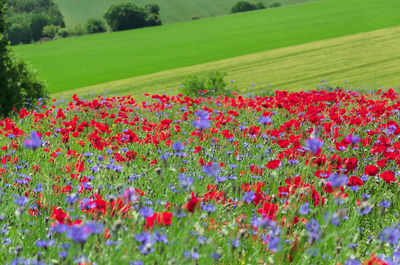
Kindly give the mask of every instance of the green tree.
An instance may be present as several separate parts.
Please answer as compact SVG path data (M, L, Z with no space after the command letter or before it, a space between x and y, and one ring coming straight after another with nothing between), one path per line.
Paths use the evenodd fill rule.
M50 18L46 15L43 13L37 13L32 16L30 25L31 31L31 35L33 40L35 41L40 40L43 36L42 32L44 27L50 24Z
M152 26L161 25L161 21L159 17L159 13L160 9L158 5L156 4L147 4L145 7L145 8L147 15L146 22L147 26Z
M147 4L144 8L136 6L135 4L128 2L123 2L114 4L110 7L104 15L104 19L105 18L112 31L117 31L131 29L140 28L150 26L154 26L161 25L160 14L160 7L155 4Z
M106 26L103 20L102 19L90 18L92 19L88 19L85 25L87 33L91 34L94 33L106 32L107 30Z
M110 7L104 15L104 17L110 27L113 31L118 31L131 29L143 27L146 25L146 12L142 9L138 7L134 4L130 2L120 2L122 3L117 3L110 6Z
M31 40L31 33L29 25L26 23L21 23L19 24L13 24L7 29L8 33L9 39L12 45L29 43Z
M6 116L11 112L14 107L18 109L32 106L41 98L46 98L46 93L44 85L27 66L22 60L10 52L9 45L8 36L6 31L5 16L6 0L0 0L0 116Z

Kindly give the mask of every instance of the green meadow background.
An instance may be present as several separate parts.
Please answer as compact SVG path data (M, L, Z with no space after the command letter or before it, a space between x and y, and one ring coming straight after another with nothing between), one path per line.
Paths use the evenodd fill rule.
M400 25L400 17L397 12L400 8L400 1L394 0L326 0L305 4L250 12L142 29L69 38L38 44L16 46L15 50L19 53L38 70L38 75L47 82L50 93L59 93L85 87L152 74L164 71L198 65L200 73L209 66L203 64L276 49L386 28ZM348 43L347 49L351 49L351 54L356 53L361 58L368 57L361 64L370 65L383 58L376 56L378 52L387 51L388 60L396 60L397 56L390 58L393 54L398 54L398 34L391 31L392 37L374 41L375 45L367 39L360 43ZM346 49L340 49L337 54L329 51L320 63L324 67L335 63L339 56L346 56ZM254 82L269 81L271 72L259 72L253 76L254 72L247 71L248 79ZM278 83L280 89L293 89L293 82L287 81L288 75L283 71L273 78L282 80ZM317 68L322 70L313 72L314 83L328 75L322 66ZM275 59L274 69L284 68L285 56ZM259 56L254 56L254 62L246 62L247 65L260 64L269 65L268 61L255 61ZM392 83L391 75L382 69L381 75L387 75L386 84ZM312 63L300 48L296 53L304 55L305 64ZM309 84L296 79L297 87ZM345 65L359 64L359 62L349 60ZM123 91L131 90L132 86L127 84ZM398 66L394 64L393 68L388 71L398 71ZM235 70L225 66L228 73ZM302 69L298 69L298 75L303 76ZM303 68L316 66L303 64ZM365 77L369 77L370 73L365 72ZM297 58L296 63L303 62Z

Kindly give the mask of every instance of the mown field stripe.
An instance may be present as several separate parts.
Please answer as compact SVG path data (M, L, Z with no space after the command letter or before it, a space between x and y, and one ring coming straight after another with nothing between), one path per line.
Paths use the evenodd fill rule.
M92 86L85 87L66 92L52 94L53 97L65 96L72 94L86 95L90 93L102 93L108 91L121 94L131 94L137 96L147 93L178 92L182 81L187 75L194 74L204 76L211 71L220 71L228 73L228 79L234 79L241 91L247 91L253 82L256 89L280 89L295 90L316 88L322 79L326 79L329 83L344 86L356 86L360 88L370 88L383 86L400 88L400 27L396 27L365 33L356 34L348 36L269 51L193 66L170 70Z

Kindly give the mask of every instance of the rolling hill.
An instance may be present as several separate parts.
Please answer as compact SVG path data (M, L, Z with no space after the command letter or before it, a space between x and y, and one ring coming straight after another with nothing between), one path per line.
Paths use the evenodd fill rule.
M365 33L361 33L343 37L315 42L263 52L192 66L165 71L72 90L54 94L53 97L66 96L70 94L86 95L91 92L97 94L109 91L113 94L118 93L122 95L131 94L139 97L145 93L179 92L179 87L186 76L192 74L204 76L210 71L220 71L229 73L227 78L233 80L242 91L252 89L284 89L288 90L313 89L326 84L335 84L344 87L352 86L361 89L368 89L384 87L400 88L400 27L395 27Z
M154 3L160 5L160 16L163 24L173 23L190 20L194 18L204 18L228 14L232 5L239 0L217 0L219 1L210 0L136 0L131 1L139 6L143 6L149 3ZM85 23L88 18L100 18L113 3L121 2L126 0L54 0L57 4L65 19L66 25L70 27L78 23ZM315 1L322 1L320 0L256 0L256 2L263 2L266 6L270 6L272 3L277 2L281 3L286 6L305 3Z
M400 0L327 0L325 1L274 9L250 12L233 15L122 32L100 34L66 39L39 44L23 45L14 48L37 69L39 76L47 81L51 94L77 88L194 65L290 46L400 25L400 17L396 14L400 7Z

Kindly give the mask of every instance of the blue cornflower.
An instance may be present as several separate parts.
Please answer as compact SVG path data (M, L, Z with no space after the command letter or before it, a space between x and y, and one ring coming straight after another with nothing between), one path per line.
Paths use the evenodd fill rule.
M209 213L210 212L215 212L216 210L216 206L210 203L208 204L203 205L202 209Z
M209 113L207 111L203 110L200 110L196 111L195 115L200 118L207 119L208 119L209 115Z
M320 226L317 220L313 219L312 219L304 225L309 232L310 238L310 242L314 242L314 241L318 240L318 239L320 235Z
M151 234L147 232L141 232L141 234L137 234L135 237L137 241L142 243L144 242L151 241Z
M181 173L183 174L179 174L178 178L181 186L182 188L186 188L192 186L193 184L193 178L189 176L186 176L186 174Z
M385 208L388 208L391 204L391 202L387 200L382 200L379 204L378 206Z
M207 174L209 176L214 177L218 176L220 168L218 164L214 163L213 164L209 166L209 165L204 166L203 169L203 173Z
M164 244L168 244L168 239L166 235L167 234L156 232L155 234L155 238L157 242L163 242Z
M68 255L69 254L65 251L61 251L63 252L59 252L58 255L61 259L65 259Z
M75 242L81 244L83 244L87 241L90 234L87 232L86 232L84 227L71 226L70 228L69 226L66 232L66 236L71 239Z
M362 208L360 212L360 216L363 216L369 214L371 212L371 208L368 206L366 206Z
M210 258L217 259L221 258L222 255L218 253L212 253L210 256L212 257Z
M138 261L131 261L130 260L129 265L143 265L145 264L141 261L137 260Z
M201 129L206 129L210 127L210 120L202 118L198 119L192 122L192 124L195 128L199 129L203 130Z
M53 240L47 240L49 241L43 240L39 240L36 242L36 246L42 248L46 249L50 246L54 245L55 241Z
M99 234L103 233L104 229L104 225L102 223L96 222L89 222L84 225L85 231L86 231L92 234Z
M260 117L259 118L259 122L264 125L268 124L273 122L271 118L272 117L267 116L267 117L262 116Z
M362 263L356 259L353 259L349 258L349 260L348 258L344 264L345 265L362 265Z
M305 215L309 213L310 209L309 208L309 203L305 203L301 205L299 209L299 213L302 215Z
M240 246L241 244L239 240L240 239L233 239L231 242L231 246L234 248L236 248Z
M332 186L335 187L339 187L344 185L348 182L348 178L344 175L339 175L335 173L334 174L330 174L329 179L328 179Z
M349 134L345 139L353 144L355 144L359 142L360 141L360 137L356 135Z
M268 242L268 248L273 251L276 252L280 250L279 248L280 238L278 237L273 237L275 238L270 238Z
M145 206L139 209L139 214L140 214L145 217L149 217L153 216L154 213L153 209Z
M255 193L252 191L248 191L250 192L245 192L243 196L243 201L248 202L246 203L251 203L255 197Z
M41 146L42 142L40 136L36 133L38 132L31 132L31 134L30 139L24 141L24 147L26 148L30 148L35 149Z
M38 193L43 191L43 185L44 184L41 183L37 184L35 188L33 190L34 192L38 192Z
M324 144L322 139L318 138L309 138L306 142L307 147L311 150L314 155L322 148Z
M185 145L182 144L182 143L178 141L176 142L171 146L174 151L179 152L183 151L185 149Z
M110 239L106 241L106 245L108 246L117 245L121 243L121 240L110 240Z
M387 227L379 234L379 238L383 243L387 242L392 245L395 246L397 246L399 242L400 238L400 231L398 228L394 227Z
M27 204L29 200L25 196L21 196L17 198L14 201L14 203L18 205L23 206Z

